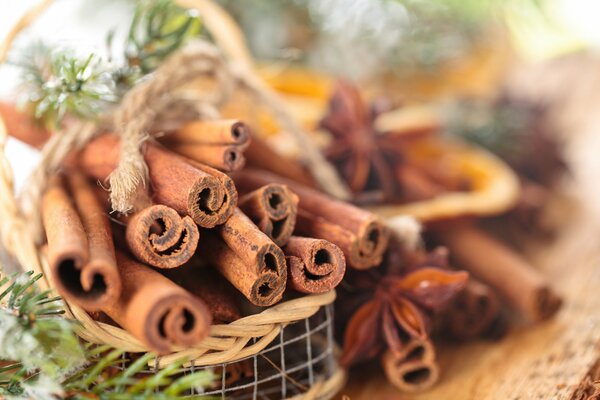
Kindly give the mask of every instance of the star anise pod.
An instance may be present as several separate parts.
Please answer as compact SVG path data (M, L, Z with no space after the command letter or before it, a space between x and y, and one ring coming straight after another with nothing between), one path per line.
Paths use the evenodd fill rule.
M376 117L383 112L389 110L390 106L382 100L369 105L363 100L357 88L347 82L339 81L330 100L328 113L320 122L321 127L330 132L333 137L331 144L324 150L324 154L338 169L354 193L383 191L383 198L388 199L394 198L400 189L395 174L395 166L402 161L402 154L407 138L432 130L431 126L416 128L414 132L381 132L377 130L374 124Z
M409 338L425 338L429 335L433 314L445 307L452 298L466 286L468 274L462 271L453 271L433 266L425 266L403 275L385 275L378 283L371 299L358 308L347 325L344 337L344 349L341 361L342 365L347 366L375 357L386 346L392 351L400 351Z

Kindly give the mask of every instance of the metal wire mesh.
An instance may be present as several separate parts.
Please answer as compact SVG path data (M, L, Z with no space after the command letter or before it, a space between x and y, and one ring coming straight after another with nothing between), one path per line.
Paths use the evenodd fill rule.
M218 398L242 400L251 399L282 399L305 393L317 382L326 380L334 374L338 367L334 352L335 348L333 333L333 304L322 307L316 314L302 321L282 327L279 336L269 345L257 354L235 362L216 365L208 367L192 365L182 371L184 375L208 369L212 369L215 374L220 377L213 385L201 392L191 391L190 396L201 394ZM155 358L155 366L144 373L151 374L160 371Z

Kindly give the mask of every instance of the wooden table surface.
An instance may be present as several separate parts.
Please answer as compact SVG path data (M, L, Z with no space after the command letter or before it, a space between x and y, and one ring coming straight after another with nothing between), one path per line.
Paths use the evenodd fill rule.
M341 394L354 399L410 399L471 400L490 399L513 400L538 399L583 400L588 398L581 392L593 393L593 381L600 381L600 115L597 109L600 103L600 58L582 54L526 71L515 78L514 85L528 97L543 97L552 100L554 107L550 122L559 128L570 169L570 176L561 187L573 199L561 218L561 227L557 237L550 243L526 243L528 258L546 274L558 292L564 297L565 303L559 314L552 320L535 326L522 326L514 329L500 342L481 342L441 347L438 352L441 370L440 382L430 391L414 395L403 394L388 384L378 367L352 373L348 384Z

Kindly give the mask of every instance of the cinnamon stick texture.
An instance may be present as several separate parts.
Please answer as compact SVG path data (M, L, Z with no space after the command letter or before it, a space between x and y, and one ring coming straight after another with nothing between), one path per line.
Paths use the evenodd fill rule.
M31 116L17 108L14 103L4 102L0 102L0 112L5 124L9 135L35 148L40 149L50 137L50 133L42 126L35 123L35 121Z
M128 215L122 215L116 216L126 228L122 233L120 228L113 232L117 236L116 240L125 242L132 255L139 261L157 268L166 269L175 268L184 264L193 256L196 250L199 238L199 231L197 226L189 216L181 216L172 208L162 205L153 204L148 195L142 194L137 197L133 207L135 213ZM97 184L94 189L97 198L106 210L110 211L110 203L108 192Z
M68 191L62 178L57 176L52 177L42 200L42 216L48 242L48 260L54 285L62 296L90 311L99 310L116 302L121 293L122 285L115 257L115 251L108 219L89 184L81 174L74 172L68 177Z
M431 179L417 168L407 163L399 163L395 169L396 177L400 186L400 195L402 200L407 202L418 201L434 198L447 191L446 189Z
M227 172L235 171L242 168L245 164L245 158L243 153L244 147L235 145L208 145L192 143L168 143L168 148L173 151L185 157L205 164L211 167Z
M103 311L116 322L153 350L161 354L167 353L178 347L186 347L195 345L208 335L211 322L210 312L204 303L156 271L133 260L123 253L117 252L117 260L123 281L123 293L114 305L104 308Z
M285 247L284 251L288 265L288 287L303 293L324 293L329 291L336 287L341 281L345 272L345 260L342 251L335 245L325 240L319 239L292 236Z
M172 208L162 205L152 205L137 212L127 219L125 235L128 247L134 256L142 262L154 267L167 269L179 267L188 261L196 251L199 239L199 233L198 228L190 216L181 216Z
M266 184L275 182L287 185L299 198L299 208L296 226L296 233L303 236L312 237L328 240L342 249L348 265L356 269L367 269L380 264L389 240L389 232L383 223L375 214L338 200L332 198L315 190L265 171L247 168L234 174L236 184L242 192L253 190Z
M239 207L257 226L279 246L285 245L291 236L295 228L298 203L298 197L284 185L276 184L270 184L259 188L241 197L239 201Z
M224 171L230 172L241 168L245 163L243 152L248 145L250 138L249 131L245 124L237 120L214 120L209 121L195 121L184 125L176 131L162 138L162 142L174 151L186 157Z
M387 378L390 383L402 391L407 392L417 392L425 390L433 386L439 380L439 367L435 359L435 353L433 345L429 340L411 339L401 351L397 352L389 350L384 353L381 359L382 365Z
M466 288L458 294L456 298L444 313L444 332L459 340L468 340L489 335L496 336L494 331L501 317L501 308L499 298L490 287L480 282L470 278Z
M541 321L554 315L559 309L562 303L560 298L550 287L544 277L519 255L512 250L475 227L465 224L455 224L452 229L439 229L433 233L441 242L449 248L451 256L456 262L457 266L470 272L476 277L493 288L508 301L510 305L532 321Z
M206 257L209 263L213 266L251 302L259 306L269 306L280 300L286 287L287 273L284 254L280 248L273 243L271 239L258 229L246 215L237 208L231 218L224 224L217 229L218 235L207 231L199 246L200 250Z
M299 183L309 187L315 187L315 181L308 171L296 161L281 155L272 148L268 143L258 136L254 135L251 140L248 147L245 152L246 161L248 166L265 170Z
M224 119L220 120L195 121L185 124L176 131L164 137L164 141L192 144L215 145L236 145L240 146L249 144L250 138L250 133L248 128L242 121L231 119Z
M207 166L199 167L190 165L185 158L179 156L154 143L146 143L144 154L153 191L153 201L170 207L183 215L188 214L201 227L212 228L225 222L232 214L237 203L237 194L232 182L221 173ZM106 134L99 137L90 142L81 153L79 158L80 166L86 174L102 181L106 180L117 164L119 159L119 149L118 140L115 136Z
M214 324L229 323L241 318L241 313L236 300L237 290L218 273L213 268L203 268L197 265L187 265L183 267L165 272L167 277L203 301L207 306L212 316Z

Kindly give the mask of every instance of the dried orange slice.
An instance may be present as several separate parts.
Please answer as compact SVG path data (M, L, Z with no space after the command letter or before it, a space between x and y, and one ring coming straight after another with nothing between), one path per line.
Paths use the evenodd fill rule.
M410 145L407 155L410 161L417 165L428 163L442 163L445 168L452 169L469 180L471 187L469 191L461 192L447 192L428 200L404 204L387 204L370 206L369 209L384 217L388 217L400 215L410 215L424 222L468 216L482 216L499 214L511 208L516 202L520 189L519 181L515 174L504 162L494 155L478 147L455 140L437 137L424 139Z

